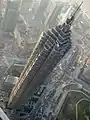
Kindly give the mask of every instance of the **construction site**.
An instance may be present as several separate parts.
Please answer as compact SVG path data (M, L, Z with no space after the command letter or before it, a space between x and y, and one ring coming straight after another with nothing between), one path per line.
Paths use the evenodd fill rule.
M85 2L89 0L84 1L76 2L80 0L63 0L65 1L59 0L0 0L0 120L90 120L90 19L89 10L86 6L89 12L85 12Z

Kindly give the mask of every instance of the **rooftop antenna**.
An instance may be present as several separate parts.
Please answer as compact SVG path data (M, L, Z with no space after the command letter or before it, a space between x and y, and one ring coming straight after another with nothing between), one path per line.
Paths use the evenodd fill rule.
M75 18L76 13L78 12L83 3L83 1L82 1L76 10L73 14L72 16L71 14L71 18L67 18L66 23L71 25Z

